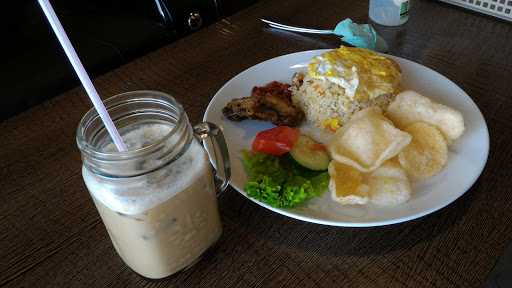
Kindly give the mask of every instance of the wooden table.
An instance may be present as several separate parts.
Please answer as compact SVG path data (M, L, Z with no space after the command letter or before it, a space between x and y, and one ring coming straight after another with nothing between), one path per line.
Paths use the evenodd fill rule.
M445 75L463 88L475 101L487 120L491 137L491 150L487 165L481 177L465 195L444 209L423 218L392 226L369 228L338 228L306 223L273 213L253 203L231 189L220 198L220 209L224 226L224 233L217 246L192 268L162 281L149 281L132 272L116 254L82 180L80 155L75 143L75 130L79 120L91 106L82 89L78 87L44 104L0 124L0 286L4 287L480 287L512 238L512 159L509 136L512 129L512 24L431 1L415 1L409 22L401 28L378 29L391 45L390 53L418 62ZM331 28L340 20L350 16L355 22L367 22L368 1L318 0L269 1L261 2L231 17L100 77L94 81L100 93L106 97L122 92L141 89L161 90L172 94L183 104L193 123L200 121L210 99L223 84L239 72L264 60L280 55L304 50L335 47L340 44L337 38L294 34L266 29L258 19L266 16L288 23L321 28Z

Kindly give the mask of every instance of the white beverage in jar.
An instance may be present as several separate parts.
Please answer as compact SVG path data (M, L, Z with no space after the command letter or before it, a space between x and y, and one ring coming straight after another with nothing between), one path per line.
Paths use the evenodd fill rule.
M107 178L92 172L84 166L82 171L84 180L110 236L115 248L125 263L138 273L149 278L161 278L172 274L194 263L196 259L220 237L222 231L212 174L207 155L202 146L193 138L183 153L173 162L154 171L137 176L115 179ZM160 139L169 133L174 126L153 123L139 126L123 134L123 139L127 145L129 151L141 148ZM105 147L103 151L114 151L115 147L111 144ZM149 166L154 164L149 162Z

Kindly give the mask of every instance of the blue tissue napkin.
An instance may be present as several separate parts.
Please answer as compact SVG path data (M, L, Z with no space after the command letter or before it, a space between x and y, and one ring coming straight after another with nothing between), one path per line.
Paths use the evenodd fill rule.
M366 48L372 50L383 51L381 52L387 51L387 46L384 40L379 36L377 34L375 30L371 25L367 24L360 24L354 23L351 19L347 18L337 24L333 33L343 38L341 40L356 47Z

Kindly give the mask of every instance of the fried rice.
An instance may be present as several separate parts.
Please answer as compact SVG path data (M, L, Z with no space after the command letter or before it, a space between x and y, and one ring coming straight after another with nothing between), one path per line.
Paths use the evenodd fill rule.
M291 89L293 103L301 108L305 113L307 120L318 127L330 130L335 131L345 123L347 123L355 112L373 106L379 106L384 110L399 92L400 73L400 69L397 63L388 58L380 57L385 59L389 66L393 67L395 77L383 77L379 78L379 75L359 75L359 85L358 89L364 88L366 97L350 97L345 93L345 89L334 82L319 78L314 78L308 73L297 73L293 76Z

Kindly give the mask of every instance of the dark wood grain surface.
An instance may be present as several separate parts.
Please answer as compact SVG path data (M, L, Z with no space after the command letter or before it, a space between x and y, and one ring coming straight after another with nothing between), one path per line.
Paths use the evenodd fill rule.
M75 132L79 119L91 106L82 89L77 88L14 118L0 123L0 287L480 287L512 238L512 151L509 140L512 129L512 24L432 1L415 1L409 22L401 28L377 28L391 45L390 53L418 62L445 75L459 85L472 97L486 118L491 138L491 149L487 165L481 177L465 195L444 209L420 219L396 225L372 228L337 228L301 222L271 212L247 200L230 188L219 200L224 232L217 245L195 266L170 278L158 281L146 280L130 270L116 254L81 178L81 159L75 144ZM95 79L95 85L104 97L131 90L152 89L171 93L183 104L193 123L200 121L210 99L226 81L248 67L275 56L304 50L335 47L340 44L338 38L303 35L266 29L258 19L264 16L292 24L330 29L340 20L350 16L355 22L367 22L368 1L318 0L290 0L286 1L263 1L223 21Z

